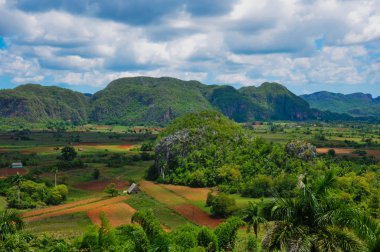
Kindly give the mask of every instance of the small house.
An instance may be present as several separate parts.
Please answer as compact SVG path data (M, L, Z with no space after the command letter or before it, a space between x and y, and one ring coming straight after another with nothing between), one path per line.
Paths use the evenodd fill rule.
M23 168L23 164L20 162L15 162L17 163L12 163L11 166L11 168Z
M137 184L136 183L132 183L132 184L128 189L126 192L129 194L131 194L135 193L135 194L139 192L140 190Z

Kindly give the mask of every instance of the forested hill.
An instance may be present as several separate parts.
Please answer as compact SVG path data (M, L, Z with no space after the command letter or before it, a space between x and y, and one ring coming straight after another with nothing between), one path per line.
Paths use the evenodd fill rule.
M305 95L300 96L310 104L312 108L315 108L321 110L328 110L332 112L342 113L346 113L353 116L373 116L380 117L380 97L374 98L369 94L359 93L348 94L346 95L338 93L333 93L324 91L311 94Z
M187 81L166 77L157 78L145 77L133 77L114 80L104 89L92 95L80 93L57 87L49 87L32 84L23 85L11 90L0 90L0 117L7 118L19 118L34 122L42 122L51 119L79 122L89 122L107 124L140 125L165 125L177 117L193 112L208 110L218 111L238 122L250 122L256 120L306 120L310 119L349 120L353 117L329 112L322 112L316 109L311 109L306 101L292 93L283 86L277 83L264 83L258 87L245 87L238 89L224 85L206 85L196 81Z
M0 90L0 117L20 118L32 122L39 122L50 119L54 119L77 122L80 121L87 121L89 102L87 98L82 94L71 90L58 87L49 87L33 84L27 84L11 90Z

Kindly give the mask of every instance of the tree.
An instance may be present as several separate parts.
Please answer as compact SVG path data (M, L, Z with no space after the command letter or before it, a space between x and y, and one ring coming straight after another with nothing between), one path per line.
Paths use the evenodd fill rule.
M9 234L14 234L21 230L24 226L24 222L20 214L13 210L6 209L0 212L0 239L4 241L6 236Z
M100 172L98 168L95 168L93 171L92 175L95 180L98 180L100 176Z
M337 152L333 149L329 149L327 153L327 155L331 157L335 157L336 153Z
M257 239L258 235L258 229L260 224L264 224L267 222L265 218L261 216L261 214L260 209L258 205L253 203L254 202L250 202L249 201L248 206L244 211L243 214L243 220L247 223L248 227L247 231L248 233L252 227L256 237Z
M116 189L116 185L115 183L111 183L107 185L104 191L104 192L109 194L113 197L117 195L118 195L118 190Z
M236 203L235 199L223 193L220 194L215 196L211 194L208 194L208 199L207 197L206 205L211 207L211 212L213 216L218 217L227 217L229 216L238 209Z
M224 249L226 251L232 251L234 248L238 230L240 227L244 225L244 223L240 218L236 217L230 217L230 218L226 220L227 221L221 224L216 228L215 233L216 234L218 238L218 242L220 249Z
M61 156L58 158L64 161L71 161L75 159L77 155L77 153L74 148L70 146L65 146L67 147L62 148L61 152Z
M207 252L214 252L218 251L218 242L217 237L211 229L206 227L202 227L198 234L197 238L198 242L198 245L205 248Z
M98 234L98 243L99 247L102 251L106 250L111 251L115 250L113 249L116 245L116 238L115 231L111 226L108 219L106 217L104 212L101 212L100 215L101 225Z
M336 179L332 172L328 172L321 178L317 179L315 183L310 185L305 181L303 186L298 190L296 197L292 198L276 198L266 209L270 220L274 222L268 230L265 238L263 242L264 247L269 250L304 251L362 251L363 247L358 234L357 230L368 230L366 222L359 220L363 214L361 211L353 207L348 207L333 198L329 192L334 187Z
M21 185L24 180L25 180L24 177L17 172L17 173L12 179L12 183L16 185L17 189L17 197L19 204L21 199L20 197L21 189Z

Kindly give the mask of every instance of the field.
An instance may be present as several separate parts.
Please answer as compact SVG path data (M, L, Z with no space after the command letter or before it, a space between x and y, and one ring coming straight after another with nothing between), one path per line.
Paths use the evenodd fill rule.
M210 209L204 205L211 188L194 188L183 186L159 184L144 180L147 169L155 162L148 158L141 158L140 147L144 141L154 140L157 135L162 129L153 127L148 135L143 127L134 127L85 125L73 128L58 137L54 133L42 130L31 132L27 139L17 140L11 132L0 132L0 178L5 178L18 173L24 176L33 176L53 187L55 176L54 168L57 163L62 147L69 145L74 147L80 159L84 162L84 167L57 170L57 182L65 184L69 187L69 194L65 204L24 211L23 215L27 223L27 231L37 234L50 233L57 237L72 238L81 234L85 231L88 224L100 224L99 214L104 212L113 227L130 223L130 219L134 212L143 209L151 209L160 221L165 230L172 230L181 225L191 223L214 228L224 220L210 218ZM380 128L375 125L363 129L354 125L303 124L289 123L284 122L251 126L256 136L275 142L285 143L291 139L305 139L317 145L319 154L326 154L332 147L338 155L345 155L355 158L360 156L352 152L359 149L366 151L366 156L373 156L380 160ZM115 183L119 193L128 188L131 182L138 182L143 191L135 195L110 197L103 192L105 187L111 183ZM232 195L240 209L246 207L250 201L258 202L262 199L245 198L233 193ZM21 161L25 164L26 169L9 169L9 163ZM0 209L4 209L7 204L5 197L0 197ZM99 179L93 176L95 170L99 170Z

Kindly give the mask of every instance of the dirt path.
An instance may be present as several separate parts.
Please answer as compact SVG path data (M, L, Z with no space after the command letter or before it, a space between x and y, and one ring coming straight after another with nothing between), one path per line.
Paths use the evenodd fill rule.
M87 204L71 207L73 206L69 206L69 208L66 208L60 209L56 211L48 211L47 213L43 214L26 217L24 221L29 222L40 220L45 218L58 216L75 213L82 212L86 212L94 209L97 208L121 202L129 198L127 197L129 196L118 196L116 197L107 199L94 202ZM63 206L67 205L65 204L66 205L61 205Z
M46 208L29 211L22 214L23 217L25 218L39 215L44 214L46 214L50 212L55 212L61 210L68 209L70 208L79 206L102 200L103 199L105 199L101 197L96 197L98 198L87 199L61 205L54 206Z
M126 203L122 202L121 202L119 203L118 203L107 205L97 208L91 210L87 212L87 214L93 223L99 225L101 224L100 215L101 212L104 212L107 218L112 226L115 227L126 224L130 224L132 215L137 211Z

